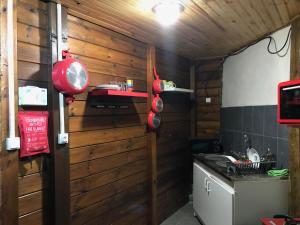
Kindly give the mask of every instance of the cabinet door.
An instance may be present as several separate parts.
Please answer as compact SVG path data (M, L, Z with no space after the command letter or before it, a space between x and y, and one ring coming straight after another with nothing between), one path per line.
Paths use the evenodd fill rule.
M209 210L209 217L206 223L206 225L233 225L233 201L234 189L222 181L213 176L210 176L209 178L207 190L208 190L208 196L209 202L208 206Z
M193 206L195 211L202 221L206 224L207 218L209 214L207 205L208 201L208 194L206 188L206 183L208 182L209 178L208 179L209 174L202 168L198 165L199 164L194 163L193 168Z

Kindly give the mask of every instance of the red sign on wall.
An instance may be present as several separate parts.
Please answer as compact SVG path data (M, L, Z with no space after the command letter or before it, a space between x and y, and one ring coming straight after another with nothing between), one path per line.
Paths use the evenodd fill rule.
M20 158L25 157L32 156L38 154L45 153L49 153L48 134L48 111L20 111L18 115L21 141Z

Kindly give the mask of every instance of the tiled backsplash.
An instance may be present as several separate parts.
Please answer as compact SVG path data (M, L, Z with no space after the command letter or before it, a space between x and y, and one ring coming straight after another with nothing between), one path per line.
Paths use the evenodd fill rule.
M249 137L251 146L257 150L260 155L265 153L268 148L277 156L278 167L288 167L288 131L287 126L278 124L277 121L277 108L276 104L271 106L258 106L236 107L221 108L221 138L225 151L246 152L247 145L244 142L244 137L245 133Z

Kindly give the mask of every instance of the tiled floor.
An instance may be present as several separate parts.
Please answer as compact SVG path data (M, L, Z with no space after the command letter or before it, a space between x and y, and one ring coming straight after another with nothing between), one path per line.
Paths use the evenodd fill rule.
M192 203L189 203L187 204L172 215L161 224L162 225L200 225L200 224L197 219L193 216L193 210Z

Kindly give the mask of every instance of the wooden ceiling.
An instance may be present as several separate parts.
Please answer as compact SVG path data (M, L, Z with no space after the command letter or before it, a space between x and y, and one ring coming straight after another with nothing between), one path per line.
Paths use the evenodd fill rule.
M300 13L300 0L182 0L185 9L177 23L169 27L163 27L156 21L151 9L151 4L158 0L62 0L62 4L68 7L70 14L74 15L131 37L146 43L154 44L158 47L192 59L208 58L224 55L282 27L286 25L296 16Z

